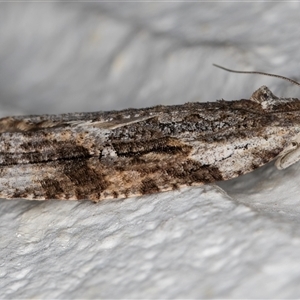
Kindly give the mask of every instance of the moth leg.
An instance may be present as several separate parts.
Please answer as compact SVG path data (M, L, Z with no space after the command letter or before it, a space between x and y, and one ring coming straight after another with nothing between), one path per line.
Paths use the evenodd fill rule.
M300 160L300 145L299 136L298 139L295 141L294 141L279 154L277 159L275 163L275 166L280 170L285 169L292 165Z

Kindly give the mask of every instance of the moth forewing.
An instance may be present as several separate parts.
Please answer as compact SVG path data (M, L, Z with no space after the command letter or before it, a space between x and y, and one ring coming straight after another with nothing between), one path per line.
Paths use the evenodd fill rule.
M60 199L73 200L86 199L97 201L104 199L130 197L176 189L185 186L199 185L233 178L251 171L280 156L277 164L280 168L284 168L298 160L300 151L298 146L289 146L300 132L300 120L299 115L300 103L299 99L287 99L275 97L267 87L261 87L247 100L222 101L203 103L192 103L170 106L158 106L142 109L130 109L119 111L72 114L11 117L0 120L0 198L21 198L42 200L49 199Z

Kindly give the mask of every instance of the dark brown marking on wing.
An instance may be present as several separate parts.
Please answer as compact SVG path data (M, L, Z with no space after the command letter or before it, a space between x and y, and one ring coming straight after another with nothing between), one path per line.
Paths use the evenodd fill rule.
M61 186L60 182L57 180L49 178L46 178L40 181L42 187L45 192L45 198L48 199L54 199L56 198L63 193L63 189Z
M59 160L67 160L79 158L88 158L92 156L89 153L88 149L82 146L76 145L71 141L65 142L58 142L55 144L49 144L46 140L39 142L39 147L36 147L36 151L32 152L9 153L0 153L1 166L10 165L23 164L45 162ZM25 150L32 149L32 143L25 143L20 146L20 150Z
M119 156L132 157L137 156L138 158L150 152L155 153L165 153L170 155L174 155L182 153L187 153L193 148L183 143L182 143L176 138L165 137L158 139L141 141L121 142L113 142L112 144L116 152Z
M176 183L172 183L172 190L179 190L180 186Z
M114 198L118 198L119 194L117 191L113 191L113 196Z
M142 185L140 189L140 192L142 195L147 194L156 193L160 191L159 187L157 185L156 181L152 179L145 179L143 180L142 181Z
M78 159L67 161L63 163L63 172L69 179L73 185L77 199L83 199L87 198L87 195L92 194L99 194L99 199L101 194L109 185L105 178L103 174L95 172L95 170L91 169L88 165L86 160Z
M209 183L222 180L223 178L221 172L216 167L207 165L208 166L203 166L198 162L188 159L186 161L180 162L174 165L170 165L166 170L167 174L171 177L177 179L180 184L185 182L190 185L194 183Z

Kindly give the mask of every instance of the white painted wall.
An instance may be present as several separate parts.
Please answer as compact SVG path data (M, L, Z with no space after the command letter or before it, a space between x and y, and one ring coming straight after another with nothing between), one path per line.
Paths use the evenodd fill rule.
M271 164L251 174L220 184L227 194L215 186L207 186L137 198L99 203L58 201L39 202L20 200L0 200L1 227L0 250L0 298L249 298L300 298L299 278L300 274L300 164L280 172ZM247 98L260 86L266 84L278 96L300 96L299 88L277 79L258 76L230 74L212 67L212 62L240 70L261 70L300 79L299 16L300 3L257 3L244 2L180 3L176 2L126 3L41 3L0 3L0 115L105 110L148 106L158 104L176 104L191 101L208 101Z

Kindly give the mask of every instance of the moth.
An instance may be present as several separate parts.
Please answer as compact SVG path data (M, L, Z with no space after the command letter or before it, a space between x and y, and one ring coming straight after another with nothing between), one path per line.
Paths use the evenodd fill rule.
M286 168L300 159L300 100L295 98L277 98L266 86L262 86L247 99L201 103L188 103L181 105L161 106L139 109L128 109L117 111L10 117L0 119L0 198L20 198L37 200L56 199L76 200L85 199L97 202L103 199L128 197L178 189L183 186L192 186L230 179L249 172L277 158L276 165L280 170Z

